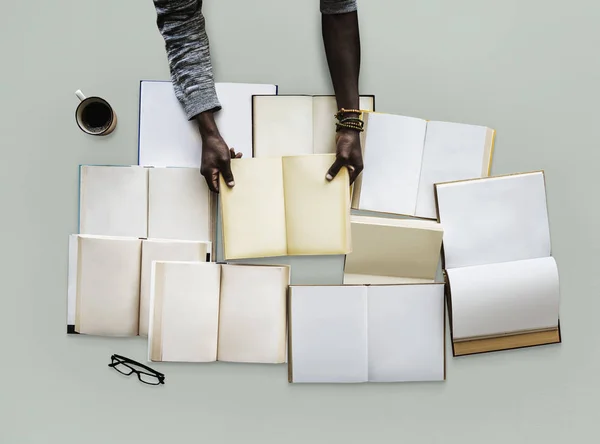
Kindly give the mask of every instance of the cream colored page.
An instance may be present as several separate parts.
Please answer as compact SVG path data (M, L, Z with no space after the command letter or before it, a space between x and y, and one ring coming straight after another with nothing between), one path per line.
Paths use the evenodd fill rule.
M506 334L531 330L554 328L558 327L559 305L559 277L555 260L551 257L452 269L447 270L449 279L452 302L453 335L455 340Z
M455 123L429 121L427 125L427 130L423 157L415 216L433 219L437 218L434 194L434 184L444 182L476 178L482 177L482 166L486 147L487 127Z
M361 286L291 286L290 291L290 329L291 361L294 383L359 383L368 381L367 287Z
M80 193L80 234L145 238L147 235L148 172L146 168L135 166L81 166Z
M312 97L308 96L254 96L253 101L253 141L254 157L277 157L291 155L313 154L313 130Z
M134 239L99 238L80 236L78 250L78 299L76 331L82 334L109 336L134 336L138 334L141 240Z
M161 276L157 269L156 276L163 278L162 287L162 361L189 362L209 362L216 361L219 323L220 275L220 265L212 263L157 262L156 266L165 268Z
M148 238L202 241L212 241L211 222L210 193L205 180L198 168L151 168L149 174Z
M437 189L440 220L445 231L444 242L445 264L446 268L452 268L529 259L549 256L551 252L550 234L543 173L536 172L438 185Z
M350 223L350 192L348 172L346 168L342 168L336 177L331 181L326 180L327 171L335 160L335 155L323 155L300 156L283 158L283 175L285 194L285 204L287 231L288 255L311 255L344 254L352 249L347 235Z
M162 311L164 296L164 283L165 267L159 262L154 261L151 266L150 285L149 320L148 331L148 361L153 361L158 362L162 361Z
M335 96L313 96L313 145L315 154L336 154L336 148L335 139L336 131L336 120L335 115L338 111ZM361 110L374 111L374 97L370 96L361 96L359 99L359 105Z
M343 281L344 285L368 285L411 284L434 283L435 279L425 279L401 277L385 276L375 275L353 274L344 274Z
M69 235L69 241L68 274L67 306L67 325L75 325L77 300L77 279L78 257L78 250L79 236L75 234Z
M222 265L220 319L218 354L218 361L261 363L281 363L285 362L286 340L286 298L290 272L288 267L229 265Z
M357 209L396 214L414 215L417 199L426 128L426 121L421 119L389 114L370 113L365 116L365 129L363 149L364 153L363 157L364 167L360 180L360 197Z
M352 252L346 256L345 273L357 275L369 275L430 280L434 280L440 256L443 233L441 225L430 221L396 220L353 215L351 227L352 237Z
M220 178L220 191L224 250L225 260L233 259L278 256L287 255L287 246L282 165L281 158L262 158L260 159L238 159L232 160L231 165L235 180L235 187L229 188Z
M367 292L368 318L368 339L369 381L377 382L439 381L444 380L445 356L444 344L445 338L444 284L435 284L431 285L413 285L369 286Z
M147 336L148 332L152 262L156 261L189 261L206 262L207 254L210 250L210 244L205 242L170 241L170 240L149 239L143 241L142 246L141 276L140 297L139 324L139 332L140 336Z

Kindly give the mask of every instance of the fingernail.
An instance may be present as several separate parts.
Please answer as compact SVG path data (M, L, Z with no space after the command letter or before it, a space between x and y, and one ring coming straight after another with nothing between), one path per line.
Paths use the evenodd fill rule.
M230 187L233 187L235 184L235 182L233 181L231 181L226 184Z
M326 178L326 179L330 181L334 178L333 177L331 174L327 173Z

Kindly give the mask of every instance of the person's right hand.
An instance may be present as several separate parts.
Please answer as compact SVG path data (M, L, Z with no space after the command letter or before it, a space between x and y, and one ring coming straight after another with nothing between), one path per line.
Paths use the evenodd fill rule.
M200 172L204 177L210 190L216 193L219 193L219 174L222 176L228 187L234 187L235 183L230 164L232 158L242 158L242 153L235 153L233 148L229 148L223 139L219 134L203 137L202 155Z
M232 158L242 158L242 153L236 154L233 148L230 149L220 134L216 125L213 111L209 110L201 113L195 118L198 124L202 140L201 173L204 177L210 190L216 193L219 193L219 175L222 175L225 182L230 188L235 185L230 163Z

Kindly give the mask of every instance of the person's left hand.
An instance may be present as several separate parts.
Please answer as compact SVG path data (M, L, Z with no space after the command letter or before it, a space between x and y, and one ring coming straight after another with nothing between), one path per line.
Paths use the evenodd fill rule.
M347 167L350 178L350 184L353 183L363 170L363 164L362 153L360 143L360 132L352 129L342 128L336 134L336 159L328 171L326 177L329 181L333 179L342 167Z

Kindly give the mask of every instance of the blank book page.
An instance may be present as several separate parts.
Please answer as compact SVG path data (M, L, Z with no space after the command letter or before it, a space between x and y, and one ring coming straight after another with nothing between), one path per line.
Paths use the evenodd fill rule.
M262 363L285 363L286 337L286 307L287 287L289 283L289 267L281 267L241 265L222 265L220 317L218 361Z
M367 327L367 289L363 286L298 286L290 287L291 313L290 329L291 341L291 362L293 374L293 382L308 383L355 383L366 382L368 378Z
M161 329L160 336L162 361L195 362L210 362L216 360L217 352L219 303L220 293L220 266L212 263L174 262L155 262L154 284L155 288L154 298L155 308L157 297L162 299L162 310L159 314L161 321ZM156 329L151 338L156 339Z
M335 155L331 154L283 157L283 177L285 193L285 207L287 242L287 251L289 255L313 255L344 254L349 252L350 212L350 188L348 170L343 167L332 181L326 180L327 171L335 160Z
M428 122L419 185L417 202L415 214L420 217L435 219L437 216L434 195L434 184L437 183L482 177L487 174L488 159L484 159L488 128L480 126L445 122Z
M550 256L551 252L550 234L543 172L529 173L495 177L437 185L437 192L440 222L444 228L444 251L446 268L452 268L521 260Z
M558 326L559 303L559 280L557 266L553 257L460 268L447 270L449 279L452 302L453 326L453 334L454 340L482 337L534 330L553 328Z
M281 158L255 158L253 159L235 159L231 161L231 167L235 180L235 187L229 188L220 177L221 218L225 260L258 257L285 256L287 251L286 225L283 180L283 172Z
M376 382L424 381L439 381L444 379L444 333L445 329L444 308L444 284L423 284L425 285L372 286L368 287L368 327L369 349L369 381Z
M210 192L203 176L198 168L150 168L149 173L148 232L148 238L189 240L200 241L211 241L211 205Z
M416 205L426 128L426 120L390 114L366 113L364 118L365 124L364 147L364 170L358 180L360 185L360 192L358 209L380 212L408 215L414 215Z

